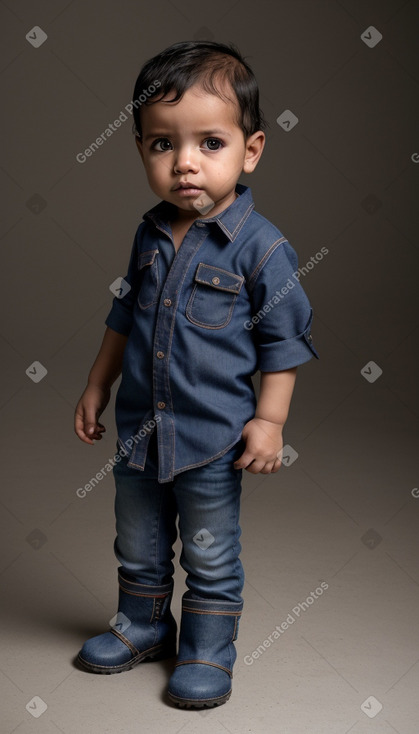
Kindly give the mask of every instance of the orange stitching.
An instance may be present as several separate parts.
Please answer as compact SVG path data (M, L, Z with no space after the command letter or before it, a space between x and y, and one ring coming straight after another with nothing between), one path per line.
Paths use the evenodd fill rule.
M180 661L176 663L175 667L186 664L203 664L215 667L220 669L224 671L231 677L232 677L232 672L227 668L219 664L203 660L197 659L192 659L190 660Z
M264 266L267 260L273 253L278 246L284 242L288 241L286 237L282 236L282 237L272 244L266 252L250 276L248 283L248 289L249 291L253 290L254 284L252 281L257 279L260 271Z
M190 608L186 606L183 606L183 610L192 613L200 614L215 615L241 616L241 612L233 612L213 611L195 610Z
M156 598L166 598L168 595L168 593L163 594L159 595L136 592L137 591L130 591L120 584L119 585L119 586L124 593L125 593L136 596L155 599Z

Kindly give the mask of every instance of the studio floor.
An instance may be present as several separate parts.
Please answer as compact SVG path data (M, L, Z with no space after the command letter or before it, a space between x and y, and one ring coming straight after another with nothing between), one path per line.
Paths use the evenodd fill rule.
M275 475L266 476L244 473L241 516L243 561L246 577L231 700L219 708L203 711L179 710L167 701L165 690L175 660L141 664L127 673L109 676L93 675L75 668L73 660L86 638L106 630L116 611L117 592L113 510L113 478L108 476L83 498L75 493L98 469L114 444L113 430L99 446L86 447L69 434L52 452L44 440L52 412L41 418L40 408L47 385L21 396L41 422L39 436L33 434L33 457L27 462L15 445L4 468L1 591L3 613L1 671L2 705L1 733L125 734L151 732L194 734L279 734L418 734L417 694L419 667L418 629L417 520L419 500L414 482L414 447L408 410L382 386L369 384L361 377L357 388L313 430L299 419L311 381L303 378L296 394L286 438L298 456ZM185 575L177 559L173 611L178 622ZM354 431L356 414L367 402L371 417ZM392 412L397 442L379 410L384 404ZM32 477L31 491L17 492L15 487Z

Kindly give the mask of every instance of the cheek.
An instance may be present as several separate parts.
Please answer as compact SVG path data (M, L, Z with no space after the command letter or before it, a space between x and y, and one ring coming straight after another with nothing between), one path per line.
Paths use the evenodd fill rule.
M158 181L161 176L159 169L159 168L154 165L150 165L150 163L148 163L145 167L147 177L149 181L149 182Z
M156 180L162 180L166 178L170 173L171 169L171 160L169 155L164 155L150 162L148 166L149 174L152 177Z
M230 149L225 151L224 155L221 156L219 160L220 164L220 168L225 169L236 170L241 164L243 160L244 156L242 156L240 150L234 149L234 150Z

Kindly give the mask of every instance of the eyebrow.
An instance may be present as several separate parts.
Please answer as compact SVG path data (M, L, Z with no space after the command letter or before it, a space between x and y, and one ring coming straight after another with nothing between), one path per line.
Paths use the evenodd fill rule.
M204 135L208 136L215 135L220 135L228 137L231 137L231 134L226 131L222 130L213 129L211 130L205 130L199 131L195 134L202 136ZM152 138L169 137L171 133L165 132L154 132L147 135L144 139L144 142Z

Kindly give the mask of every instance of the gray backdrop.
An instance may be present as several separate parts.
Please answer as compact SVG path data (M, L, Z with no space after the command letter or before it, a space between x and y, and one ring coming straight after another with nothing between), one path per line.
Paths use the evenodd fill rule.
M417 0L283 0L278 2L163 0L144 2L1 0L2 181L2 316L0 334L3 377L1 381L3 547L0 562L7 636L1 670L7 704L5 731L80 732L79 715L89 731L137 731L106 699L112 694L102 681L74 669L69 662L87 635L99 631L113 612L116 598L112 476L106 476L84 499L75 495L113 454L116 437L112 402L104 414L107 437L93 448L83 445L73 434L73 412L101 340L112 296L108 286L125 272L135 230L144 212L158 201L149 190L132 135L130 115L84 164L75 159L125 110L142 63L160 50L179 40L206 39L236 43L258 76L262 108L270 124L265 150L255 173L239 180L251 187L257 210L280 228L297 251L301 268L324 247L329 251L300 278L314 308L313 341L321 357L300 367L285 436L289 463L273 477L244 476L242 523L248 617L244 619L237 683L249 681L248 701L262 677L266 699L255 698L244 723L225 719L227 708L199 720L200 731L266 732L278 722L279 663L264 680L268 666L280 655L280 644L306 647L313 667L311 680L304 680L315 708L304 707L304 696L287 721L286 732L413 732L419 652L413 620L418 614L417 365L417 267L419 139L417 42L419 7ZM251 667L242 661L321 579L330 589L295 631ZM162 709L167 732L195 730L187 719ZM338 707L311 685L323 668L331 678L325 687L340 695ZM385 708L373 719L361 705L372 694ZM93 710L84 691L88 682L96 702Z

